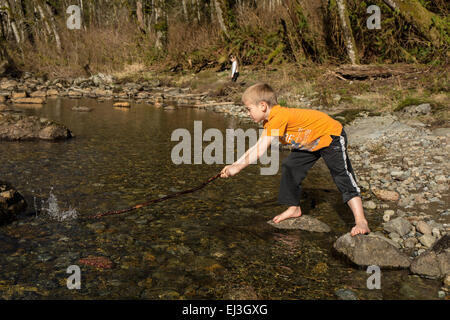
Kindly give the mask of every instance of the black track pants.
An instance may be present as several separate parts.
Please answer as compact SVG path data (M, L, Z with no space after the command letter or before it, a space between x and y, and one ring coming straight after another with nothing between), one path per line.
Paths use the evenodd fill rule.
M314 152L295 150L282 162L282 174L279 192L278 200L280 204L292 206L299 206L300 202L301 184L303 180L306 176L308 171L321 156L329 169L335 183L342 195L344 204L356 196L360 196L360 190L356 184L356 180L347 152L347 137L343 129L340 136L331 136L333 142L327 147Z

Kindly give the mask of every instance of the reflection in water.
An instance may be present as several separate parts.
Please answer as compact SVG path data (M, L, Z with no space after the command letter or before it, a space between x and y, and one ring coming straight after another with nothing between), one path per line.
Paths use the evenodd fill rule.
M29 205L28 213L13 224L0 228L0 298L74 298L219 299L232 296L256 295L264 299L335 299L336 289L352 289L361 299L402 298L435 298L439 282L411 277L407 271L383 271L382 290L367 290L366 285L367 275L363 269L355 268L335 255L331 248L336 237L349 231L352 225L351 211L340 203L340 197L325 166L320 161L305 180L305 194L302 202L303 214L310 214L330 225L333 231L329 234L315 234L302 231L279 231L265 223L286 208L276 204L280 175L262 176L258 165L251 166L232 179L219 179L198 192L163 202L122 215L96 220L88 218L96 213L124 208L180 190L192 188L221 170L224 165L174 165L170 158L171 150L177 143L169 140L174 129L185 128L193 133L194 121L202 120L203 132L209 128L225 129L240 127L245 130L252 126L239 124L237 119L227 118L220 114L184 108L169 112L151 106L135 104L126 113L112 107L112 102L53 99L40 109L21 109L27 114L34 114L61 122L74 132L76 138L62 142L0 142L0 178L13 184L25 197ZM82 266L82 290L66 290L66 268L89 256L105 257L113 262L112 270ZM78 113L71 110L75 105L93 108L91 113ZM46 212L57 220L42 219L38 211ZM394 291L399 283L404 284L401 291ZM77 215L78 219L66 220Z

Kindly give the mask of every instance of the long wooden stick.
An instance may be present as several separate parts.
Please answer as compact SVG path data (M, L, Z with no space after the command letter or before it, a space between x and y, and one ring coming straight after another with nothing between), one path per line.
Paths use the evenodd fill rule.
M192 189L187 190L175 193L159 198L151 200L148 201L144 203L138 204L132 207L120 210L110 211L94 215L93 218L97 218L98 219L105 216L116 215L120 214L141 208L149 205L155 203L163 201L172 198L185 194L194 192L203 188L210 183L220 177L221 173L218 173L218 174L210 178L206 181L200 185Z

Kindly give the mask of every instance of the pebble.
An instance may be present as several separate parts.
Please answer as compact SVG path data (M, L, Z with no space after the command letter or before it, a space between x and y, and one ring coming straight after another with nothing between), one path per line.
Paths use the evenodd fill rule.
M348 289L340 289L336 291L335 294L340 300L358 300L356 293Z
M419 221L416 226L417 231L425 235L431 235L432 233L432 231L429 225L424 221Z
M418 238L418 239L425 247L429 248L433 245L436 240L432 235L424 235Z
M377 208L377 206L374 201L366 201L363 203L364 208L372 210Z

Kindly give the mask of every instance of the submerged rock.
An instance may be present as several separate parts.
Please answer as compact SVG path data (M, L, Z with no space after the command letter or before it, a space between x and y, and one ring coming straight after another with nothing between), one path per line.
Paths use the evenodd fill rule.
M106 269L110 269L114 266L111 260L105 257L101 256L88 256L88 257L77 260L79 261L77 262L83 265L92 266L97 268Z
M130 103L128 102L117 102L113 104L113 107L120 108L130 108Z
M303 215L296 218L292 218L284 220L278 223L274 223L271 219L267 223L277 228L282 229L296 229L309 231L314 232L330 232L331 230L329 226L319 220L308 215Z
M231 300L256 300L260 299L254 289L254 288L249 285L243 285L243 286L229 290L224 296L224 299Z
M86 107L74 107L70 110L78 112L88 112L92 111L92 108Z
M23 196L8 183L6 182L0 181L0 225L13 221L15 219L16 215L20 213L26 209L27 204Z
M410 266L410 259L396 248L396 244L392 241L382 236L374 234L364 235L357 235L352 237L349 232L336 240L334 247L337 251L345 255L355 264L362 266L376 265L380 267L399 267L406 268Z
M413 261L410 268L411 272L421 275L440 278L450 275L450 235L445 235L439 240L434 244L432 248L424 252L415 259Z
M337 291L336 289L335 295L341 300L358 300L356 293L351 290L347 289L338 289Z
M15 113L0 113L0 140L8 140L12 141L17 140L30 140L37 139L50 140L67 139L73 137L71 131L65 126L52 121L34 116L27 116Z

